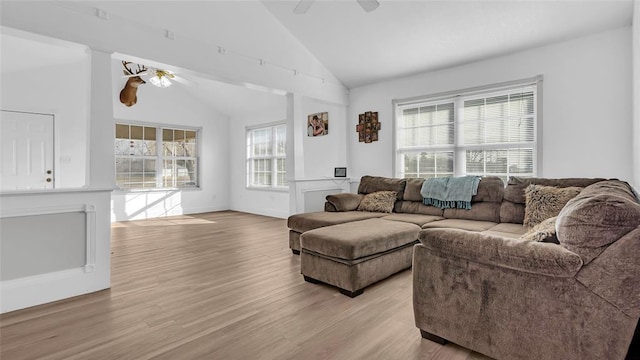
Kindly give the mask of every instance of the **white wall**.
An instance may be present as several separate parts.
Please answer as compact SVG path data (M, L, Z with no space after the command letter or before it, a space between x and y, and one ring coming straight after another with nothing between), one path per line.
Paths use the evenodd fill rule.
M249 113L232 118L230 122L229 138L233 140L229 144L230 171L228 175L230 180L231 208L233 210L283 218L287 217L289 213L289 193L285 191L247 189L246 184L246 133L247 127L257 125L283 121L286 119L286 97L272 94L269 98L270 105L261 107L262 111L255 113ZM246 105L251 108L251 103Z
M132 191L116 190L112 196L112 221L140 219L229 209L230 204L229 189L229 120L227 116L218 112L199 101L185 90L180 82L166 88L158 88L148 83L140 86L137 94L138 100L136 105L128 108L119 102L119 93L126 81L122 76L122 66L119 59L112 60L113 104L114 121L127 121L146 122L154 124L197 127L201 128L200 147L200 189L191 189L171 191Z
M54 161L56 188L72 188L86 186L87 168L87 158L86 154L89 110L89 55L87 54L84 61L47 67L33 68L22 71L8 72L2 72L2 92L1 97L2 109L7 110L54 114L54 143L56 157Z
M334 174L334 167L345 167L347 164L346 141L348 136L348 130L346 124L346 110L345 106L321 101L313 98L304 97L302 100L302 110L304 117L294 120L303 122L304 134L294 134L294 136L303 136L304 179L313 179L332 178ZM313 114L322 112L328 112L328 120L329 129L327 135L311 137L307 136L307 116Z
M350 95L350 118L355 127L357 114L367 111L378 111L382 126L378 142L369 144L359 143L355 134L348 135L348 145L352 178L368 174L386 176L393 176L392 161L393 154L392 135L392 100L449 91L543 75L543 128L542 141L544 161L538 175L548 177L597 177L618 178L631 181L632 177L632 129L631 28L625 27L565 42L524 51L500 57L447 69L352 89Z

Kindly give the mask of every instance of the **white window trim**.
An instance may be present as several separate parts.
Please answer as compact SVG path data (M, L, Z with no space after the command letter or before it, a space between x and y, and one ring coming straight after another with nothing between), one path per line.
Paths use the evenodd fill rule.
M251 157L248 151L248 147L246 142L249 135L250 131L269 127L273 128L277 126L283 125L287 126L287 121L285 120L278 121L248 126L245 127L245 188L248 190L259 190L264 191L285 192L289 192L289 186L277 186L273 185L269 186L259 186L250 184L249 176L250 172L249 168L250 164L250 160L263 158L268 159L273 159L274 161L282 159L286 161L287 156L285 147L285 156L277 155L258 157ZM272 168L272 178L275 178L277 173L275 165ZM284 137L287 141L288 138Z
M143 188L121 188L115 183L114 191L120 193L133 193L156 192L179 191L198 191L202 190L201 176L201 156L202 152L201 137L202 127L197 127L185 125L179 125L160 123L114 119L114 125L119 124L133 126L156 127L156 139L160 139L157 148L159 152L163 148L162 143L162 129L173 129L188 130L196 132L196 151L198 156L190 158L197 159L196 178L197 176L197 186L193 187L165 187ZM162 174L162 161L166 158L160 155L150 156L141 155L130 158L148 158L153 157L156 161L156 174ZM114 159L118 156L114 154ZM115 168L114 175L115 177Z
M393 127L392 146L393 152L391 169L394 176L399 176L401 172L398 163L398 122L400 115L400 108L416 104L441 102L450 99L454 104L454 110L457 114L462 99L476 95L489 95L494 92L500 92L532 85L536 87L536 98L535 105L536 119L534 132L535 136L533 173L538 177L544 177L541 164L543 160L542 139L543 115L542 111L543 89L543 75L538 75L533 77L451 91L435 93L428 95L397 99L392 100L392 117ZM454 151L454 175L457 176L464 173L464 169L460 168L463 162L457 160L457 156L467 149L472 149L476 147L459 145L458 133L457 129L459 122L456 117L454 129L454 136L455 140L453 145L441 145L416 147L416 149L427 149L432 152L443 151ZM495 147L506 148L502 144ZM483 145L484 149L492 145ZM516 145L517 143L508 145Z

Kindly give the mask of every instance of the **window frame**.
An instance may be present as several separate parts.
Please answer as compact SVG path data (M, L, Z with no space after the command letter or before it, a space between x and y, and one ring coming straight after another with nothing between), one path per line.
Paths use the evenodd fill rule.
M117 178L117 168L114 169L115 181L115 190L122 192L146 192L169 191L182 191L201 190L201 156L202 152L201 137L202 127L146 122L122 120L114 120L114 130L118 125L137 126L156 129L155 141L156 143L156 155L133 155L125 156L116 154L116 148L117 134L114 134L114 165L118 158L126 158L135 159L139 158L146 159L154 159L156 163L155 168L156 177L155 181L156 187L122 187L118 185ZM195 178L196 184L193 186L178 187L174 186L164 186L163 165L166 160L195 160ZM164 130L174 130L191 131L195 132L196 137L195 144L195 156L165 156L163 133Z
M287 124L285 120L245 127L245 157L246 161L245 168L245 187L249 190L260 190L282 192L289 192L289 185L287 179L286 161L287 157L287 148L286 144L287 140ZM276 129L281 126L284 126L284 138L285 142L284 151L284 155L272 153L272 155L252 156L253 152L252 149L254 144L250 143L251 137L254 131L271 129L271 137L272 149L276 149ZM284 177L285 185L281 186L275 185L273 180L271 185L259 185L253 184L253 160L258 159L271 159L271 179L277 179L278 173L277 161L281 159L284 163L285 170Z
M543 76L539 75L534 77L489 85L402 99L396 99L392 100L393 130L393 145L392 170L396 177L404 177L403 161L402 157L404 153L416 151L441 152L453 152L453 176L461 176L466 175L465 162L465 154L467 150L515 149L522 146L523 142L507 144L463 144L462 133L459 128L464 125L463 113L459 109L464 106L464 101L473 98L489 98L493 95L529 87L534 88L534 109L533 142L527 145L533 145L533 176L542 176L541 169L542 159L542 88ZM403 110L412 107L421 107L447 103L452 101L454 114L453 144L439 145L420 145L409 148L399 148L399 128ZM417 168L417 174L421 173ZM508 176L519 174L508 174Z

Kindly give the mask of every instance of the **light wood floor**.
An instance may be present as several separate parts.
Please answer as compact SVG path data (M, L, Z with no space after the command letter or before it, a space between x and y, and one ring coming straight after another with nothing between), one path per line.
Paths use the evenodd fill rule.
M294 256L288 248L286 220L229 211L195 215L117 223L112 226L112 289L0 315L0 356L1 360L20 359L431 359L487 359L453 344L442 346L421 338L413 322L410 271L405 271L365 289L364 294L352 300L331 287L306 283L299 271L299 256Z

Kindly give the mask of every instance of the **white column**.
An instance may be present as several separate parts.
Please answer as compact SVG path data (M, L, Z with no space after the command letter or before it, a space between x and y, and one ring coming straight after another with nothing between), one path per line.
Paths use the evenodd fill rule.
M297 197L299 193L296 188L296 180L303 179L305 175L304 166L304 156L303 141L306 134L306 123L304 115L302 113L302 95L294 93L287 93L287 168L289 183L289 213L294 214L304 211L298 207Z
M99 50L91 49L91 95L88 128L89 133L88 154L88 164L89 174L87 183L89 188L115 188L114 140L115 132L113 114L113 96L111 78L111 53Z

